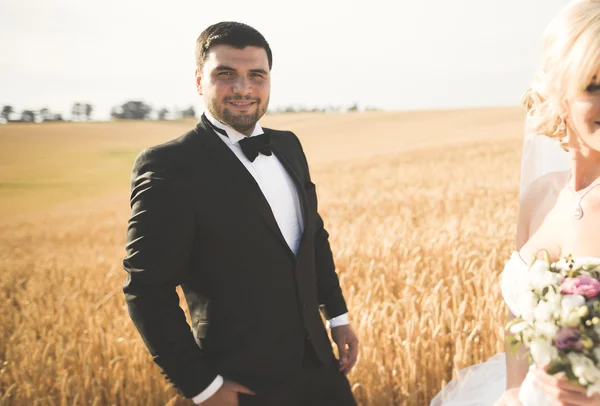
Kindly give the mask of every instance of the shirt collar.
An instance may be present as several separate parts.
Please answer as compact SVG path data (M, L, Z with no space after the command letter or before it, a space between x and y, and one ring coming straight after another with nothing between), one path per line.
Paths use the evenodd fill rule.
M211 124L218 128L223 130L227 132L229 142L233 144L237 143L241 140L247 137L231 127L221 122L216 119L207 111L203 112ZM250 136L251 137L263 134L264 132L258 121L256 125ZM221 138L226 138L225 136Z

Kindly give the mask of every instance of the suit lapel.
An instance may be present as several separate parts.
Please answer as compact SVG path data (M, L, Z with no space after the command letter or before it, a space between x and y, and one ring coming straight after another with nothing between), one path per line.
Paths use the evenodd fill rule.
M281 138L275 137L271 137L272 141L272 148L274 153L280 161L290 176L294 183L302 206L303 223L303 231L298 248L297 254L299 257L302 253L307 240L307 234L310 234L309 229L309 221L313 216L310 212L307 191L305 183L302 181L301 170L297 166L292 163L296 161L294 158L294 150L286 146Z
M289 247L278 226L271 209L259 186L254 178L229 148L212 129L206 127L205 123L201 122L196 126L196 132L201 136L204 141L206 146L210 149L210 155L215 165L215 171L223 178L225 182L229 181L232 185L232 189L248 199L258 212L265 222L267 226L278 238L278 239L291 256L295 258L294 254Z

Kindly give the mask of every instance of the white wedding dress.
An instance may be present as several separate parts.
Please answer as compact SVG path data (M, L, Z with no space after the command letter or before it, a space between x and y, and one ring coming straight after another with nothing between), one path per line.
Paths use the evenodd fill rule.
M505 353L499 353L485 362L462 369L454 379L431 401L430 406L493 406L506 389L506 374ZM501 282L502 295L507 305L513 314L517 314L518 297L523 288L522 279L528 268L526 264L517 252L513 252L502 273ZM523 385L532 385L531 378L529 374ZM535 403L541 406L544 402L540 403Z

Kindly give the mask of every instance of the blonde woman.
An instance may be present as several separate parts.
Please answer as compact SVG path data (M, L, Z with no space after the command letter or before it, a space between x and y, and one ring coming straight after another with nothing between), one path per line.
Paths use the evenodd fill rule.
M543 60L530 89L523 99L527 110L528 132L540 135L526 137L523 156L520 211L518 221L516 250L505 267L502 277L502 292L509 309L509 319L519 312L518 294L515 290L527 269L526 262L542 249L548 250L555 260L568 253L581 257L600 258L600 0L577 0L567 5L552 21L545 34ZM565 405L574 406L600 405L600 396L588 397L582 387L569 383L566 379L549 375L539 368L530 370L524 354L511 355L502 353L487 361L464 370L432 401L431 406L521 406L523 401L527 406ZM531 402L532 396L538 396L537 400Z

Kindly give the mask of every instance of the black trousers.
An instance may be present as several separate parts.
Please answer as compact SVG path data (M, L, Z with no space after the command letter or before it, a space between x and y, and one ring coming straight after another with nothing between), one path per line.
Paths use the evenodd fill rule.
M345 375L339 371L339 365L337 361L333 362L329 367L325 367L319 360L312 346L307 343L305 350L303 370L299 377L286 389L267 395L258 394L253 396L240 394L239 399L239 406L356 406L356 402L352 394L349 382Z

